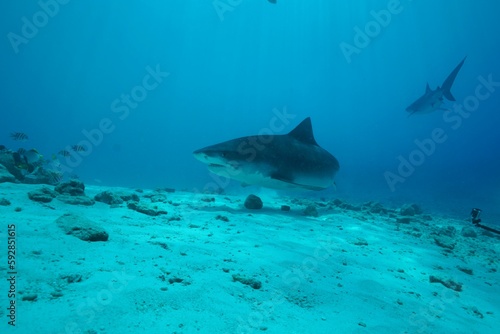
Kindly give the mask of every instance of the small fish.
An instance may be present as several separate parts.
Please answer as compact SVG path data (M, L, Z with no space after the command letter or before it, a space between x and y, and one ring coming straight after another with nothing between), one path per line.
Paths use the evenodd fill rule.
M20 148L16 151L21 155L23 155L26 151L26 149L22 148Z
M27 150L22 149L18 150L18 153L22 155L26 163L29 164L36 166L39 166L43 164L45 160L44 161L43 155L40 154L36 149L32 149L28 150ZM23 152L22 153L19 151L23 150Z
M72 154L68 151L63 149L64 150L61 150L57 153L60 155L64 157L67 157L71 155ZM76 144L75 146L77 146Z
M28 140L28 136L24 133L20 132L13 132L15 133L11 133L10 137L14 140L17 141L24 141Z
M74 145L70 147L76 152L86 152L87 150L84 146L80 145Z

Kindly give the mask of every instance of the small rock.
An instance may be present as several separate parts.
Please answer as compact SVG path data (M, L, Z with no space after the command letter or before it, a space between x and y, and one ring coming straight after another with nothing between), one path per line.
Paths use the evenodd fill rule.
M166 196L162 194L155 194L150 197L151 202L154 203L160 202L163 203L167 203L167 201L168 201Z
M435 276L431 275L429 278L430 283L440 283L446 287L455 291L460 292L462 291L462 284L460 283L458 283L450 279L445 279Z
M400 215L405 216L412 216L420 214L423 212L421 208L416 204L410 204L412 205L407 205L402 207L400 210Z
M413 216L415 215L415 211L413 207L410 205L406 206L403 206L400 210L400 215L405 216Z
M262 283L256 279L244 277L245 276L238 275L234 274L236 275L232 275L233 281L236 281L241 283L247 285L251 286L253 289L259 289L262 287Z
M26 175L22 180L23 183L28 184L43 184L56 185L60 181L62 174L59 172L45 169L42 165L38 167L36 167L34 171Z
M55 187L55 191L60 194L64 194L72 196L81 196L85 195L84 192L85 188L84 183L78 180L69 180L71 181L61 183L59 184Z
M463 227L461 231L461 235L464 237L472 238L476 238L477 236L477 234L475 230L471 227Z
M56 224L68 235L72 235L84 241L107 241L109 237L108 233L102 228L92 221L85 217L80 215L70 214L66 214L56 219Z
M127 204L128 208L147 215L152 216L156 216L164 214L167 214L168 212L164 210L160 210L157 206L154 206L143 203L135 202L132 201Z
M5 173L5 169L13 176L16 178L13 182L17 182L17 180L21 180L24 178L24 174L22 170L18 168L15 160L13 154L13 152L4 148L3 150L0 150L0 166L0 175L5 174L9 180L11 176L9 174ZM10 182L12 181L8 181L6 182Z
M252 194L249 194L244 203L245 208L254 210L258 209L262 209L263 205L263 203L261 199L257 196Z
M361 238L357 238L353 243L354 245L361 246L368 246L368 242L365 239Z
M16 179L7 169L4 165L0 164L0 183L9 182L15 182L16 180Z
M438 237L434 237L435 244L443 248L447 249L452 250L455 248L456 242L452 240L452 239L446 236L436 236Z
M463 272L469 275L473 275L473 271L472 269L460 266L457 266L457 270L458 269Z
M215 218L216 220L220 220L225 222L229 222L229 218L225 216L219 215L218 214Z
M140 201L140 197L137 194L133 193L125 192L122 191L114 193L122 199L122 200L126 202L131 201L139 202Z
M469 308L467 309L466 307L466 309L471 312L470 313L481 319L484 318L483 314L476 308L478 307L473 306Z
M70 274L72 275L67 275L61 276L61 279L63 279L67 281L67 283L74 283L81 282L82 280L82 275L78 274Z
M104 191L100 193L96 195L95 194L94 200L100 202L105 203L111 205L118 205L123 203L123 199L119 196L110 191Z
M51 295L53 299L62 297L63 295L64 294L60 291L55 291L51 292Z
M442 236L446 236L451 238L455 237L456 233L457 232L455 227L451 226L445 226L447 227L443 227L438 230L437 234Z
M178 283L182 283L184 280L184 279L176 277L172 278L171 278L168 280L170 284Z
M289 212L291 208L289 207L291 206L286 205L282 205L281 207L281 211Z
M7 206L11 205L11 202L8 200L4 198L1 198L0 201L0 206Z
M316 206L313 205L309 205L304 209L303 213L304 215L309 216L318 217L319 215L318 211L317 210Z
M381 203L372 203L370 202L369 208L369 212L377 214L384 214L388 212L387 209L385 209Z
M335 206L340 206L344 204L345 203L341 200L339 199L335 199L332 201L330 202Z
M34 191L28 192L28 196L31 200L39 202L46 203L51 202L53 198L55 198L57 194L53 191L46 187L42 188Z
M64 195L61 195L57 196L57 199L67 204L76 205L78 205L91 206L95 204L94 200L86 196L74 196Z
M33 302L37 300L37 294L33 293L29 294L23 295L22 300L25 301L29 301Z

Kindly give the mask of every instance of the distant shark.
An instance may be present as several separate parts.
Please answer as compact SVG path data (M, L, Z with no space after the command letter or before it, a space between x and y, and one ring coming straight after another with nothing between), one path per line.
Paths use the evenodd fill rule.
M197 150L193 153L195 158L208 165L208 169L213 173L239 181L247 185L258 185L263 187L279 189L322 190L334 185L334 177L339 169L339 163L335 157L318 145L314 138L310 118L308 117L289 133L284 135L249 136L231 140Z
M419 98L409 106L405 110L411 114L408 115L417 114L422 114L429 113L433 112L437 110L447 110L441 107L445 98L450 101L454 101L456 100L451 93L451 87L466 58L466 56L450 74L443 83L441 87L437 86L436 90L432 90L427 82L425 93Z

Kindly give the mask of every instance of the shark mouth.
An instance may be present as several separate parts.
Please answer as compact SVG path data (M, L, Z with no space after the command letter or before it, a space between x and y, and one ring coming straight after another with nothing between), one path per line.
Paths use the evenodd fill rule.
M239 170L241 166L240 165L238 162L234 161L231 161L224 164L212 163L208 164L209 169L210 168L219 169L226 169Z

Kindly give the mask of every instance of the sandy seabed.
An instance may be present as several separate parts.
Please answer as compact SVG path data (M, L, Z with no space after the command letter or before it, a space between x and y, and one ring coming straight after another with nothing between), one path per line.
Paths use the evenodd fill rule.
M71 205L55 199L48 203L33 202L26 194L42 186L4 183L0 187L0 197L8 200L10 205L0 206L0 270L3 278L0 285L0 333L292 333L497 333L500 311L499 238L472 226L470 222L451 219L429 212L403 218L397 209L385 208L373 203L354 205L339 201L315 201L261 195L265 207L259 211L243 208L244 197L147 190L138 193L133 189L87 186L85 192L90 199L104 190L136 193L143 202L163 214L152 216L132 210L125 203L112 206L98 201L92 206ZM56 221L67 213L87 219L110 235L107 241L84 241L64 231ZM15 275L8 264L8 240L15 238ZM303 211L309 204L317 208L318 216L306 216ZM13 299L15 303L15 326L8 324L11 320L9 306ZM15 225L15 237L8 238L10 226ZM8 297L13 282L16 298ZM281 211L281 205L290 205L291 211ZM472 228L477 235L469 236Z

